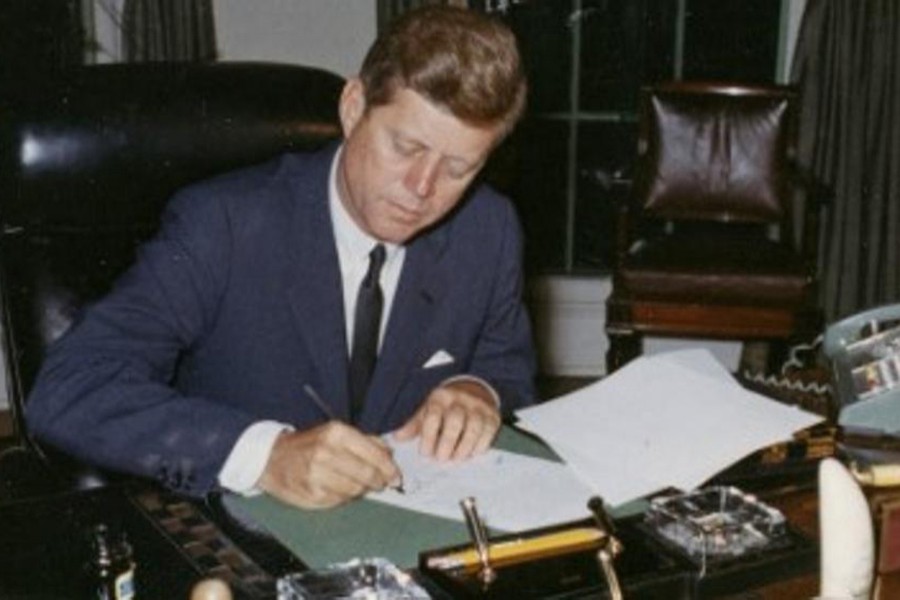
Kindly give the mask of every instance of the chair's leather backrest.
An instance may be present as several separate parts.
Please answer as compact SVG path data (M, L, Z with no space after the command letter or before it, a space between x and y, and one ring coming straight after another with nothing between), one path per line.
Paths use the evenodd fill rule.
M339 76L308 67L259 63L222 63L199 65L138 64L93 66L76 69L56 80L0 93L0 287L3 296L4 344L9 375L8 392L15 409L30 388L47 345L65 331L82 305L106 293L115 278L133 261L135 247L155 231L161 211L170 195L182 186L220 172L265 160L283 151L310 149L340 135L336 105L344 82Z
M710 83L680 82L643 89L639 112L639 155L637 179L637 199L645 215L663 219L758 223L783 222L789 218L789 168L795 150L796 124L794 92L785 86L749 87Z

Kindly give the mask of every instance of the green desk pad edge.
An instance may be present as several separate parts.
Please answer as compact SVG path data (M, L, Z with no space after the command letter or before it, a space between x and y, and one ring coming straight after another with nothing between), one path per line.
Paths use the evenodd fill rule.
M248 520L266 530L311 568L318 568L357 557L385 557L404 569L417 566L419 553L426 550L461 544L470 540L464 523L396 507L363 498L333 509L323 510L305 510L285 504L269 496L251 497L229 496L227 507L241 520ZM540 458L558 460L555 454L539 440L512 427L504 426L499 433L495 446L501 449ZM630 503L613 512L617 516L641 511L643 506Z

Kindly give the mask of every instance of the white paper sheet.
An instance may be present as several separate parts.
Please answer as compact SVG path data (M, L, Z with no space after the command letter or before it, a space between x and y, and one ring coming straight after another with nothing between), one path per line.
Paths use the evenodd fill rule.
M597 383L550 402L519 411L520 426L542 437L588 485L614 507L669 486L690 491L736 461L761 448L791 438L793 433L821 421L819 416L769 399L744 389L704 350L689 350L639 358Z
M394 449L394 457L404 476L404 494L389 490L367 495L370 499L413 510L460 521L464 521L459 501L468 496L476 497L479 513L489 528L504 531L518 531L590 517L586 505L592 494L591 489L563 464L495 449L465 462L441 463L418 454L416 441L397 443L387 439Z
M599 495L610 505L617 506L668 487L691 491L731 464L760 448L791 438L793 433L823 420L819 416L745 390L706 350L686 350L637 359L600 382L549 402L519 411L520 426L538 435L567 462L562 464L494 449L465 463L440 463L418 455L416 441L399 444L392 442L395 459L404 474L405 495L392 491L370 494L368 498L412 510L463 521L459 500L473 495L489 528L514 532L589 517L586 504L591 495Z

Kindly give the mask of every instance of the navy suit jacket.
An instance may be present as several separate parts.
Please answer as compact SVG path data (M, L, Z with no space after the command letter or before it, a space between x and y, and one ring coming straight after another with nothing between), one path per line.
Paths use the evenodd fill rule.
M335 147L313 154L290 154L268 163L215 178L182 191L169 203L157 236L140 249L137 260L108 296L85 311L77 323L49 352L26 407L29 426L38 437L84 460L117 470L153 477L182 492L201 495L216 486L217 473L244 428L261 419L275 419L303 429L328 419L304 389L312 387L338 417L349 418L346 334L338 260L328 208L328 178ZM387 432L407 421L434 386L454 374L471 374L485 379L498 390L504 412L532 402L534 358L528 319L522 304L521 239L515 212L507 200L483 186L472 191L445 221L410 242L373 379L357 426L368 432ZM451 363L425 369L426 362L441 349L454 358Z

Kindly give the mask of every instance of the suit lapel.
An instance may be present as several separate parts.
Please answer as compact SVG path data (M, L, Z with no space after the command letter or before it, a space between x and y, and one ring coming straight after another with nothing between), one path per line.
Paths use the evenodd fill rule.
M312 168L299 170L292 179L294 192L295 206L291 245L293 266L292 273L293 279L288 285L288 297L296 322L296 328L306 347L316 373L316 380L302 382L312 386L322 399L333 407L335 416L346 419L349 414L347 378L347 353L343 306L342 287L333 231L327 204L328 175L334 151L316 154L312 161Z
M292 250L293 280L288 285L288 297L296 322L296 328L314 365L316 381L305 381L333 408L335 417L348 419L350 414L348 382L347 349L341 278L334 236L327 203L328 176L336 145L331 150L314 155L308 167L296 169L292 178L295 201L292 239L288 242ZM421 236L409 244L376 368L367 396L360 424L366 431L380 430L394 411L410 412L413 407L398 406L402 387L410 374L417 370L428 340L425 334L445 296L446 275L439 265L449 239L448 228L443 226ZM418 403L422 398L412 398L405 401Z
M366 429L379 430L393 411L405 409L397 405L401 388L409 374L419 367L415 362L420 359L427 340L425 333L444 297L445 280L443 271L438 266L447 241L447 231L441 228L416 240L408 246L404 264L375 371L366 399L362 422Z

